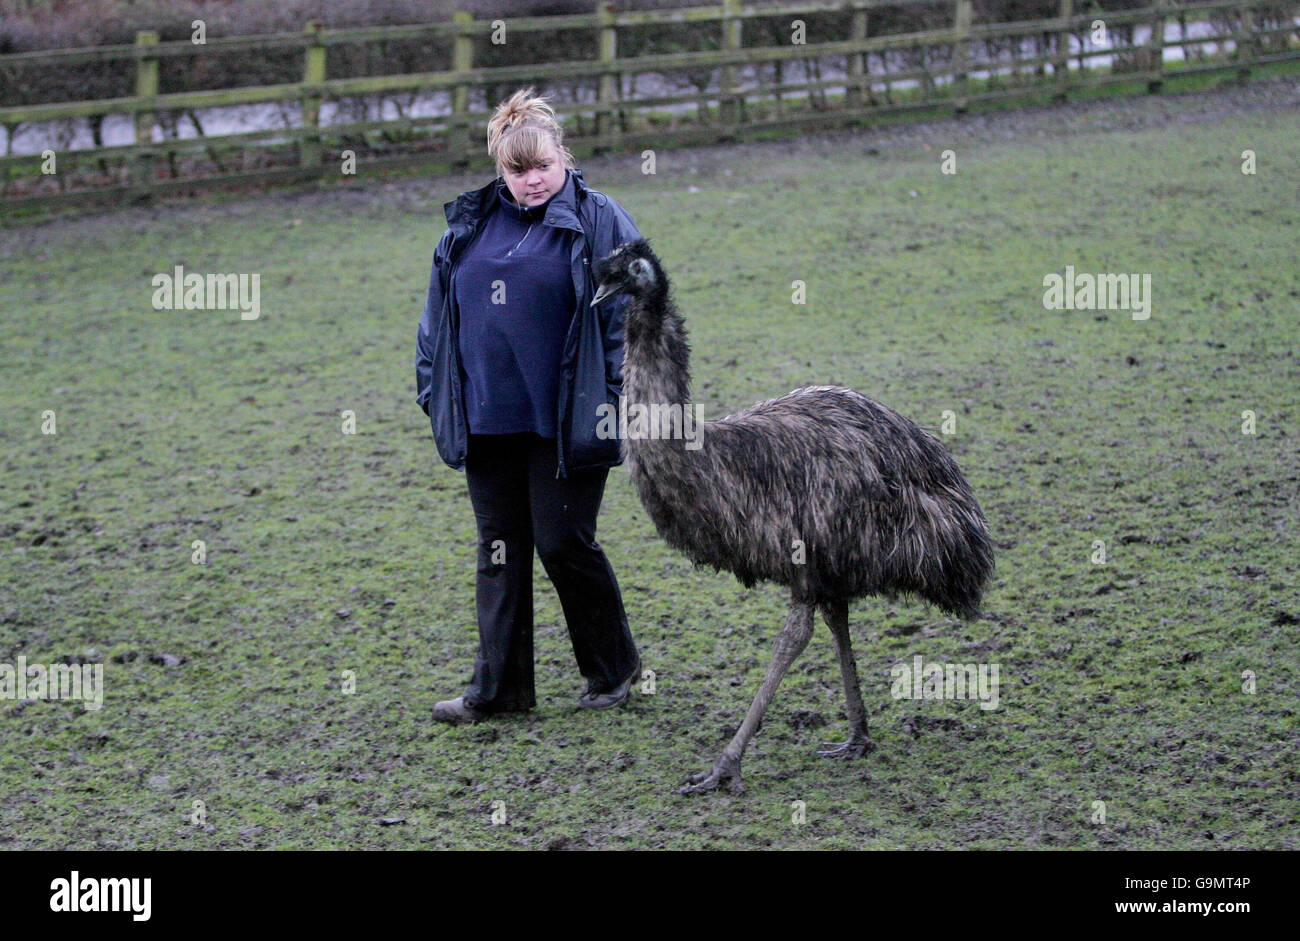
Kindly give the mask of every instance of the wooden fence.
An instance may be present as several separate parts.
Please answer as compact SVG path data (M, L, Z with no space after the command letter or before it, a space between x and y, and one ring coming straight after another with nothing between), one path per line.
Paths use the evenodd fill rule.
M24 193L21 183L41 176L42 156L0 156L5 195L0 204L10 206L143 197L159 192L339 175L338 153L326 158L325 142L378 131L431 139L421 153L357 161L359 169L438 161L453 167L484 156L485 113L470 111L471 90L511 84L548 84L581 78L597 81L596 101L556 104L557 113L592 115L595 131L565 139L575 152L728 139L766 129L859 122L888 111L939 106L961 113L976 102L1047 93L1061 99L1074 89L1116 82L1144 82L1149 91L1158 91L1165 73L1163 48L1232 41L1237 52L1230 58L1178 69L1178 74L1234 69L1244 78L1256 64L1299 58L1294 15L1271 27L1258 21L1254 0L1225 0L1180 4L1159 0L1144 8L1111 13L1075 12L1083 0L1060 0L1057 18L973 24L971 0L917 0L911 4L951 8L951 27L902 34L868 35L868 12L874 8L900 5L882 0L789 3L747 8L738 0L723 0L722 5L663 12L616 12L610 2L599 2L593 14L522 18L503 21L509 32L579 30L592 32L595 59L483 68L474 66L474 41L488 37L501 23L459 12L447 23L330 30L309 23L303 33L215 38L199 46L190 41L160 42L157 33L141 32L135 44L0 56L0 69L123 61L135 68L134 96L0 108L0 124L11 130L21 125L111 115L134 116L134 144L63 151L58 161L130 168L104 186L48 193ZM159 94L159 62L164 58L276 49L302 50L302 80L297 83ZM449 70L327 80L326 63L330 46L393 40L440 40L451 45ZM295 102L301 125L216 136L154 140L158 113L278 102ZM321 125L321 103L346 97L433 91L450 93L449 115ZM827 42L744 47L742 26L749 17L796 17L821 13L852 13L849 38ZM1070 48L1069 37L1102 19L1107 29L1141 24L1153 30L1138 71L1070 71L1067 62L1134 52L1134 48ZM720 28L720 49L619 57L619 31L665 23ZM163 174L177 155L210 154L289 144L291 162L232 173L176 178ZM841 78L743 87L738 73L743 66L845 56L846 74ZM624 75L688 70L720 70L716 91L620 98ZM1006 62L979 62L971 54L975 42L1053 36L1048 54ZM665 106L716 107L716 119L690 127L637 129L632 118ZM1220 35L1165 41L1163 24L1175 17L1184 22L1222 11L1236 11L1238 26ZM871 72L869 54L944 49L948 58L913 69ZM1045 76L1049 66L1052 78L1016 87L972 91L969 73L1032 69ZM843 89L842 105L786 113L781 97L789 92L816 95L824 105L827 89ZM906 101L880 103L875 86L920 81L920 93ZM755 117L752 105L776 99L777 116Z

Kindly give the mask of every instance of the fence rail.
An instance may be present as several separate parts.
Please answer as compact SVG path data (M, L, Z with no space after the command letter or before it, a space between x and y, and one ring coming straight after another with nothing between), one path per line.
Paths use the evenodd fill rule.
M593 115L596 132L569 138L575 151L624 146L643 140L662 142L728 138L755 129L861 120L900 109L947 106L959 114L973 103L1047 92L1062 100L1073 89L1137 81L1158 92L1164 77L1164 49L1212 44L1235 46L1231 59L1184 68L1185 73L1235 69L1244 78L1252 66L1299 58L1297 19L1290 5L1282 26L1260 27L1257 0L1231 0L1178 4L1158 0L1144 8L1105 13L1075 11L1075 0L1060 0L1057 17L1014 22L972 23L972 0L918 0L907 5L951 8L951 27L869 36L867 11L900 4L886 0L787 3L753 8L728 0L719 5L661 12L616 12L609 0L601 0L592 14L505 19L508 32L575 30L592 32L594 59L483 67L474 65L474 41L493 34L501 20L481 20L460 11L447 23L339 29L310 24L300 33L215 38L203 44L160 41L156 33L140 32L134 44L0 56L0 75L14 69L128 60L135 70L134 96L0 107L9 142L20 125L112 116L132 117L135 143L64 151L56 156L75 163L121 161L125 180L87 189L33 194L20 192L44 155L0 156L5 205L97 198L144 197L154 192L323 176L327 171L325 143L375 132L440 139L442 159L458 165L483 149L467 132L485 116L470 109L470 91L510 84L596 79L596 101L555 103L559 115ZM167 58L286 49L304 54L301 82L159 94L159 63ZM442 71L326 79L329 47L393 40L450 40L450 68ZM301 124L233 134L154 140L159 114L283 102L295 102ZM321 125L322 103L351 97L434 91L450 92L450 114ZM794 17L823 13L853 14L849 39L746 48L742 43L744 22L759 17ZM720 49L619 56L619 30L661 24L720 25ZM160 176L161 161L204 152L224 171L218 154L271 145L296 147L292 165L178 178ZM829 58L845 58L844 77L742 87L738 67ZM621 98L622 76L685 70L719 72L716 90ZM635 131L628 119L655 107L718 104L718 117L706 126ZM1152 29L1148 43L1117 48L1070 48L1070 37L1087 33L1098 18L1110 29L1140 25ZM1175 18L1184 23L1224 10L1240 13L1227 32L1195 38L1164 39L1164 25ZM1047 36L1048 53L1025 58L1016 43L1010 60L975 58L974 44ZM1034 69L1044 76L1051 67L1051 82L971 93L971 72L1000 76ZM946 61L923 61L920 68L872 71L869 56L924 50L946 52ZM1133 71L1071 75L1070 63L1105 57L1144 57ZM786 115L783 94L800 92L819 97L817 110ZM432 159L427 148L423 153L361 161L359 166L381 167ZM894 104L891 87L907 81L921 82L922 96ZM754 118L748 106L776 98L777 118ZM843 107L829 108L824 93L844 88ZM875 93L881 84L888 102L881 104Z

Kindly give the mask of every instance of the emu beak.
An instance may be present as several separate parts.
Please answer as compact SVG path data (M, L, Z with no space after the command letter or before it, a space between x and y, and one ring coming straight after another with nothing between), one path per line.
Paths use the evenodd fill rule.
M610 296L619 293L619 288L616 286L611 286L607 281L599 285L596 293L591 302L590 306L594 306L601 301Z

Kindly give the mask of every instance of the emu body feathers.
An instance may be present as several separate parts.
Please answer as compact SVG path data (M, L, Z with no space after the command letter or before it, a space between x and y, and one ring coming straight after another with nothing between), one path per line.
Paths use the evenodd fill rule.
M731 571L748 587L764 579L789 586L797 599L811 604L878 594L913 593L956 615L974 615L991 559L983 518L967 483L941 444L906 418L851 389L812 386L762 403L719 421L706 422L701 430L702 447L692 452L666 440L628 441L629 468L641 499L662 538L696 562Z

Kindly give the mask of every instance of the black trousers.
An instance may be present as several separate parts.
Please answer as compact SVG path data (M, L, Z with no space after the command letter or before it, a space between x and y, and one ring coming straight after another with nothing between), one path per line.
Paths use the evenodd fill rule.
M567 478L557 478L556 441L530 434L470 435L466 463L467 482L478 528L476 603L480 642L472 680L463 696L466 703L486 712L525 710L535 706L532 583L534 546L559 596L577 663L590 692L607 692L626 680L639 662L615 575L594 534L608 469L569 472Z

